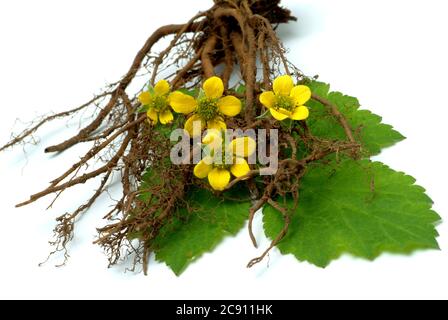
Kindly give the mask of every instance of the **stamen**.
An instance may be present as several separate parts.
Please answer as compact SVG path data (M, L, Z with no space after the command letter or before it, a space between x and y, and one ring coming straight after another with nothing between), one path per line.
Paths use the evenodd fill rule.
M152 108L159 112L163 111L166 107L168 103L167 102L167 98L164 96L155 96L153 101L152 104Z
M277 97L276 95L275 109L279 110L280 109L284 109L290 111L292 111L294 106L294 102L293 98L288 96L278 95Z
M204 98L199 101L197 113L203 120L208 121L215 119L219 114L218 104L216 99L215 99Z

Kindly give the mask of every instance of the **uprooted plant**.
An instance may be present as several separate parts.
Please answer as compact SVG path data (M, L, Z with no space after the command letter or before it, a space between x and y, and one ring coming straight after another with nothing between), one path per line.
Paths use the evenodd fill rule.
M305 76L289 60L275 29L276 25L296 20L289 11L280 7L280 0L215 0L212 8L198 14L185 24L163 26L152 34L139 52L126 75L86 104L72 110L41 119L6 144L1 151L27 141L40 127L53 120L89 111L94 119L71 138L45 149L46 153L60 153L78 144L91 144L91 149L46 188L18 206L24 206L51 195L58 197L73 187L94 179L98 180L99 186L88 201L73 212L59 216L55 230L55 252L63 252L67 258L67 245L73 238L75 223L108 188L114 172L120 171L123 192L121 198L105 216L109 223L100 229L95 243L104 248L111 266L133 255L135 266L142 265L146 274L150 255L154 253L158 260L165 262L177 273L182 272L188 264L213 247L228 234L236 234L249 218L249 234L255 247L258 243L252 229L254 216L264 207L264 229L273 242L259 257L249 262L249 268L261 262L274 247L323 267L345 252L372 259L384 251L407 252L422 248L437 248L435 224L439 219L431 210L431 202L409 177L395 172L380 163L371 162L368 158L402 139L401 135L370 112L360 110L356 99L337 93L330 93L327 85ZM278 133L278 141L268 146L277 160L278 168L268 174L262 174L266 168L258 162L248 164L247 158L256 152L259 129ZM172 131L181 127L188 137L189 153L183 155L185 161L178 165L171 161L175 141L170 138ZM149 81L140 92L130 93L129 87L137 77L145 76ZM254 137L242 136L225 139L222 134L228 129L256 132ZM153 47L164 37L172 39L162 52L155 53ZM103 164L89 172L90 164L100 160ZM204 152L207 156L194 163L195 156Z

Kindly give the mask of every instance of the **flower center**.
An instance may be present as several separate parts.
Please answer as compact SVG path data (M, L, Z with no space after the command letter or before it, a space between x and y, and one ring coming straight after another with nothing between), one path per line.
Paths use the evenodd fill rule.
M284 109L289 111L293 111L294 103L294 101L292 97L288 96L279 95L275 97L277 98L276 99L275 103L274 108L278 110L280 109Z
M218 101L219 100L215 99L204 98L199 101L198 106L197 113L203 120L208 121L215 119L219 114Z
M168 103L167 104L167 100L166 96L155 96L153 99L151 107L157 111L158 112L159 112L163 111L166 107Z

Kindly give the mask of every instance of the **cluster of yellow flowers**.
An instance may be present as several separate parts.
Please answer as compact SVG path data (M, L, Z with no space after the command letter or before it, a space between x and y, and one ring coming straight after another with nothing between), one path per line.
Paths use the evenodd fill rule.
M214 130L209 130L202 142L209 149L209 154L195 166L194 175L200 179L208 178L210 184L214 190L221 191L225 190L229 184L231 179L231 175L237 178L244 178L250 171L249 165L245 158L252 156L256 150L256 141L249 137L245 137L237 138L228 143L223 139L222 131Z
M226 145L222 136L222 132L227 129L225 117L234 117L240 114L242 107L242 102L235 96L224 96L224 83L219 77L211 77L204 82L201 94L196 98L179 91L171 92L170 84L165 80L159 81L151 91L146 91L140 94L139 99L140 103L147 108L147 116L153 124L161 123L165 125L173 122L174 118L172 111L188 116L184 128L191 137L200 133L207 128L209 132L203 141L204 145L209 147L213 151L196 166L194 172L195 176L201 179L208 178L210 184L214 190L221 191L225 190L231 181L231 175L241 179L250 172L250 168L245 158L250 157L256 150L256 142L248 137L238 138ZM309 110L305 105L311 98L311 91L307 86L301 85L295 86L291 76L286 75L276 78L273 84L273 90L262 93L259 98L261 104L266 107L275 119L281 121L288 119L295 120L306 120L309 115ZM201 130L195 133L193 129L196 122ZM216 152L217 148L223 152ZM226 159L222 158L223 153Z

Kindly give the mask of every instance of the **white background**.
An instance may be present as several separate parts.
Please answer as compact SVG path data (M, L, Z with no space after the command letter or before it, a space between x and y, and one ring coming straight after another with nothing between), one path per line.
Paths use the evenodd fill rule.
M441 251L418 252L410 257L385 255L373 263L345 256L324 270L297 261L291 256L281 256L274 250L269 259L251 271L244 268L248 260L261 253L252 248L246 230L242 231L237 238L227 240L212 254L207 254L178 278L162 264L151 263L148 277L123 272L123 268L106 269L106 261L100 249L91 244L97 227L103 224L101 218L111 201L106 195L79 223L69 263L65 268L54 268L55 259L40 269L37 265L46 257L54 218L67 210L76 208L96 185L88 184L63 197L53 210L45 211L50 198L23 209L14 209L14 204L46 186L50 179L63 171L85 148L79 146L56 158L43 154L44 147L69 136L77 128L66 129L63 122L43 130L41 137L44 143L36 147L27 147L27 159L20 149L0 154L0 298L140 298L145 299L192 298L270 299L359 298L448 298L448 224L439 226ZM394 124L408 139L378 157L395 169L404 171L416 177L435 202L435 208L446 221L448 215L446 143L448 51L446 44L448 25L446 1L435 0L417 1L363 0L285 0L284 5L289 6L300 21L279 30L290 50L289 58L308 75L320 74L322 80L332 83L334 89L359 97L365 107L383 116L386 123ZM0 143L7 141L16 119L31 120L36 115L70 108L87 100L107 82L117 80L128 68L135 54L151 32L159 25L186 21L199 10L208 8L212 0L119 1L103 0L89 1L17 0L0 2ZM261 227L257 226L257 235L263 240ZM20 122L14 128L21 129Z

